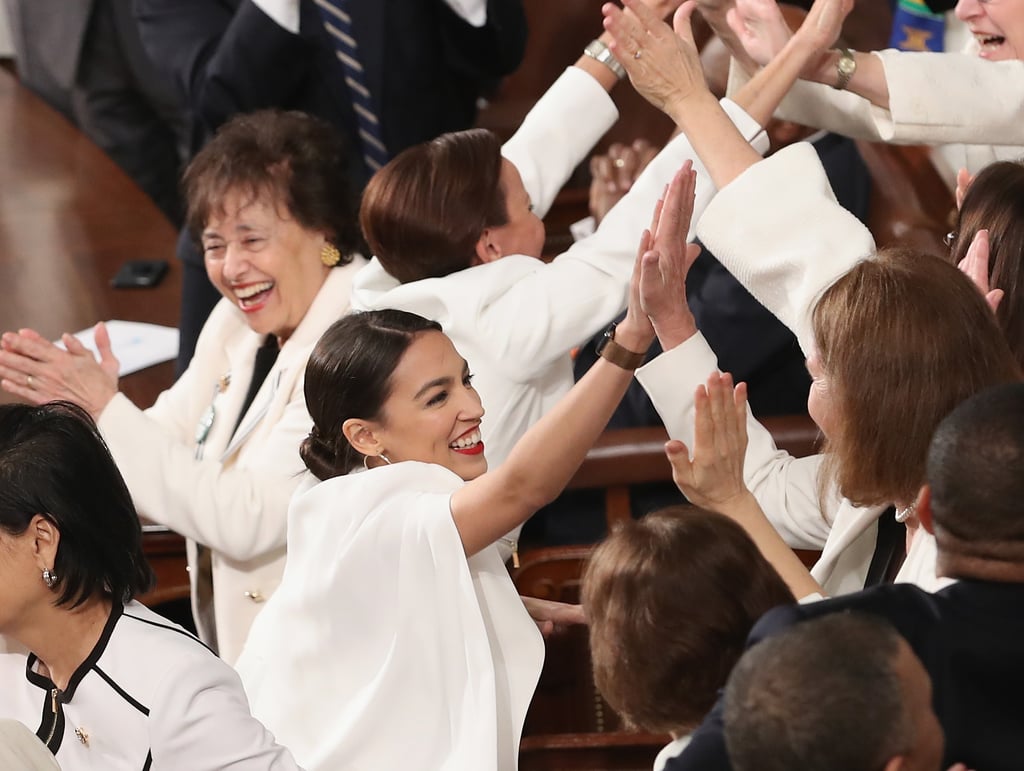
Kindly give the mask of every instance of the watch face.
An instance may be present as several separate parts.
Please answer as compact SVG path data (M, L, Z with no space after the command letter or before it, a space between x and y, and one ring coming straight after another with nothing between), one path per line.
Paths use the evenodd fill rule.
M856 66L856 61L851 57L843 57L838 63L839 73L845 76L850 76L855 72Z

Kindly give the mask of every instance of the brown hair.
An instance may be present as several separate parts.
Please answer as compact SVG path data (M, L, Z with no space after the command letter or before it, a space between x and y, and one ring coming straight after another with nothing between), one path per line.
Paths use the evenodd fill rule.
M391 275L402 283L450 274L471 266L477 241L486 228L506 224L508 220L505 193L500 182L502 158L500 140L491 132L482 128L445 134L431 141L406 149L372 177L364 193L360 213L360 224L371 251Z
M185 171L183 184L187 205L186 225L197 242L213 214L222 214L226 196L233 191L246 193L253 199L271 200L305 229L323 231L343 255L338 265L348 264L361 246L349 173L349 155L343 137L327 122L304 113L264 110L234 117L220 128L215 136L196 156Z
M828 464L843 496L857 505L866 506L913 499L924 480L927 446L938 423L959 403L985 387L1019 379L1019 369L983 298L965 274L937 257L909 250L882 250L875 258L858 264L826 290L812 312L818 358L835 394L837 427L827 441Z
M348 473L362 463L363 457L352 448L342 431L343 422L351 418L378 419L391 390L391 376L418 333L442 330L438 323L408 312L388 309L349 314L332 324L316 344L308 360L305 372L304 395L313 423L309 436L300 444L300 455L305 465L318 479L323 480Z
M683 731L697 725L712 705L733 666L742 653L747 635L760 616L773 607L794 602L793 595L741 527L727 517L694 507L672 506L624 524L595 549L582 578L582 602L587 613L595 683L606 700L629 724L651 731Z
M996 318L1018 362L1024 368L1024 166L1019 162L996 162L979 172L966 192L958 217L955 237L951 250L951 260L955 265L965 256L978 229L988 229L990 249L989 278L991 287L1003 289L1004 296L996 311Z

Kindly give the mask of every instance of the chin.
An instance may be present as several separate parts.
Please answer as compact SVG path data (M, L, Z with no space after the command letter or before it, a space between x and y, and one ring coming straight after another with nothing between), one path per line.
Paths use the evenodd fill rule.
M453 470L465 481L472 481L487 472L488 468L487 462L483 455L475 457L470 462L458 464L459 468Z

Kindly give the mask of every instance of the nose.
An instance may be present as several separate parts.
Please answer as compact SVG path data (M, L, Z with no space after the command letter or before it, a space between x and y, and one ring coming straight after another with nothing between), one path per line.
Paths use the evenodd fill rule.
M248 267L248 256L245 250L236 239L226 243L223 268L225 278L230 281L235 281L243 276Z
M485 413L481 400L477 391L470 387L463 390L463 401L460 407L461 418L468 421L473 421L480 420Z
M980 0L958 0L955 9L955 16L962 21L967 21L982 14Z

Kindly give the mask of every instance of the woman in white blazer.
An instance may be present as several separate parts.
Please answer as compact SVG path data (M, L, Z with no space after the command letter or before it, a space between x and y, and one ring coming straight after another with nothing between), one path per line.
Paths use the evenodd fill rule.
M484 430L491 467L502 463L519 437L566 394L573 384L571 350L597 334L624 310L637 232L646 225L651 209L680 164L694 154L685 136L673 139L657 156L594 233L548 263L540 259L545 236L542 218L571 174L618 116L608 92L616 83L617 62L605 58L606 33L557 80L533 108L515 135L503 145L486 131L459 132L402 152L368 183L359 215L373 258L354 280L353 308L367 310L398 308L436 320L474 366L477 386L489 415ZM767 139L759 123L727 99L723 106L760 153L767 150ZM700 212L714 193L706 174L700 173L694 211ZM679 5L679 0L643 0L655 15L663 15ZM514 547L514 533L501 548Z
M398 309L355 313L331 326L310 356L305 388L314 426L302 448L303 459L320 483L298 493L289 512L289 557L281 587L254 625L238 667L256 714L310 771L331 771L336 768L514 771L524 718L543 662L543 643L512 583L494 542L560 493L617 406L654 334L637 301L642 264L659 250L672 262L697 256L683 244L693 200L693 172L686 166L674 177L660 214L636 254L628 313L594 368L517 442L503 465L489 471L481 429L484 410L468 364L436 322Z
M65 770L137 771L141 769L207 771L235 768L257 771L294 771L298 768L290 755L251 714L237 674L190 633L151 612L132 598L150 587L154 578L142 551L141 530L131 496L93 422L83 410L65 401L40 406L8 405L0 407L0 591L0 722L13 719L29 727L42 742L36 749L56 759ZM30 767L0 751L6 769Z
M329 324L347 312L351 278L364 261L353 253L357 242L354 208L345 184L346 152L334 130L318 120L298 113L263 112L236 118L195 158L185 176L190 228L203 247L208 275L224 297L207 321L189 369L149 410L140 410L117 390L117 363L102 325L96 327L100 362L65 334L66 353L30 331L4 334L0 354L2 387L35 404L62 397L82 405L95 417L142 514L187 536L193 611L201 637L231 663L238 656L253 618L277 586L284 565L287 505L303 467L297 450L311 423L302 395L302 374L311 348Z
M1019 378L1018 367L983 298L963 275L936 257L898 253L877 255L868 231L836 203L816 154L807 144L794 145L763 161L747 146L707 91L685 17L676 17L680 39L631 0L625 1L643 20L637 21L614 9L607 19L619 50L643 50L643 57L626 64L639 90L681 123L720 192L707 208L697 230L701 239L750 292L794 331L808 359L813 380L808 408L828 440L827 453L797 460L776 449L768 432L750 417L744 478L765 513L790 546L823 550L811 574L829 595L862 589L876 548L879 515L892 505L907 518L923 477L925 452L936 423L956 404L985 386ZM689 316L673 300L686 276L661 289L670 317L662 319L646 304L666 352L636 373L674 437L693 447L693 395L717 363ZM896 579L936 586L934 540L917 527L908 533L908 553ZM784 76L795 76L796 42L748 85L767 100L785 93ZM835 0L819 0L808 17L808 25L835 11ZM664 71L673 73L672 88L665 87Z

